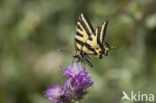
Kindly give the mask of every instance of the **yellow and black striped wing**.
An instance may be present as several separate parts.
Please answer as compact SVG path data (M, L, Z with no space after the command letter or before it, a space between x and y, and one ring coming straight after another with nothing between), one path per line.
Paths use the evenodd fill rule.
M108 21L107 21L103 23L96 28L95 33L97 37L97 43L100 45L102 45L104 41L105 36L108 23Z
M75 42L76 50L82 50L84 45L89 38L91 41L91 38L92 40L91 35L95 35L94 29L93 28L91 24L85 14L81 13L78 18L76 27Z
M103 23L96 28L95 33L97 35L91 35L92 40L91 38L91 40L88 39L86 43L87 45L83 47L83 51L87 53L85 54L92 54L96 55L96 56L101 58L102 56L101 55L103 50L104 53L104 46L103 46L105 35L108 22L109 21L107 21ZM87 46L88 45L90 46ZM89 47L91 48L88 48Z

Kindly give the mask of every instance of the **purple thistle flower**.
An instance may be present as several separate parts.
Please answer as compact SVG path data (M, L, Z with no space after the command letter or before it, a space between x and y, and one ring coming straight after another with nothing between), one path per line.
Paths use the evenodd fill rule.
M48 100L56 100L57 99L64 94L64 93L63 89L58 86L60 85L55 85L48 87L48 88L45 95L46 96Z
M68 77L73 79L74 77L75 79L75 75L76 76L81 72L85 71L85 67L83 70L82 66L76 63L75 63L71 66L67 67L64 71L64 75Z
M70 103L68 101L70 100L65 96L65 92L64 92L63 88L60 88L59 85L55 85L48 87L48 88L45 95L48 100L53 101L55 102L53 103Z
M92 81L90 76L89 75L89 74L84 67L83 67L77 63L72 64L74 65L68 67L64 69L64 75L70 78L65 81L67 82L65 82L63 87L59 87L59 85L56 85L49 87L48 88L45 95L46 96L48 100L53 101L53 103L70 103L74 101L78 101L83 98L84 95L88 92L87 89L89 87L93 85L93 81Z
M72 66L68 67L64 70L64 75L70 78L70 86L72 87L70 87L72 91L70 92L74 93L71 95L73 95L75 99L81 99L87 92L87 90L86 89L91 86L93 85L93 80L92 82L90 75L89 77L89 73L86 71L87 70L80 65L76 63L75 62Z

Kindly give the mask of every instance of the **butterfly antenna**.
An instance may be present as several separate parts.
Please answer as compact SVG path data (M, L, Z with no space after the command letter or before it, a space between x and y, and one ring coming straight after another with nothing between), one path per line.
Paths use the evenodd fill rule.
M120 48L117 46L112 46L109 48L114 49Z
M67 50L66 50L59 48L58 50L59 52L63 52L71 54L73 54L73 53Z

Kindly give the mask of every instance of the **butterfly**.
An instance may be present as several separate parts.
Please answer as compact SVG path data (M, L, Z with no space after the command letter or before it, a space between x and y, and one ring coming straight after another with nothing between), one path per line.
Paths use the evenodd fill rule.
M74 38L75 44L75 51L74 58L77 58L77 62L84 62L88 64L89 66L93 67L93 65L91 61L91 60L88 55L94 55L99 58L101 59L103 57L108 55L108 51L112 48L108 43L104 43L104 40L108 23L108 21L106 21L101 24L94 30L90 22L87 17L84 13L80 13L80 14L77 21L76 28L76 33Z

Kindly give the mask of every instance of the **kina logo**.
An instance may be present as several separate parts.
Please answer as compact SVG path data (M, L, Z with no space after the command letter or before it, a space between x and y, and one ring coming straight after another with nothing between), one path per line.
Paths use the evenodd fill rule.
M125 91L122 91L123 96L122 96L121 100L135 101L135 102L139 101L138 102L142 101L146 101L150 102L155 101L155 99L154 94L150 93L149 94L143 93L142 93L139 91L136 93L133 91L132 90L129 96Z

